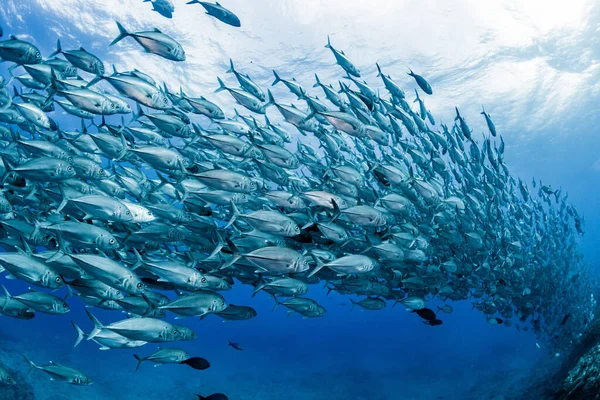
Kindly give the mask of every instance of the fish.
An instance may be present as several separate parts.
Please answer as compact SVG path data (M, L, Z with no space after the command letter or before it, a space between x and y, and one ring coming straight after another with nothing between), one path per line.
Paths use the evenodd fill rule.
M92 384L92 380L84 373L76 369L55 363L51 361L49 365L41 366L36 365L34 362L23 356L25 360L29 365L31 369L37 369L42 371L49 375L53 381L54 380L60 381L79 386L87 386Z
M414 78L417 84L421 89L424 92L429 95L432 95L433 93L432 89L429 83L421 76L416 74L411 70L410 69L408 75Z
M231 26L236 27L240 27L241 25L240 19L231 11L220 5L219 2L211 3L203 1L196 0L192 0L185 4L198 4L202 5L205 9L207 14L214 17L224 23Z
M242 351L243 349L240 343L236 343L229 341L228 345L236 350Z
M331 44L330 37L328 36L327 46L324 47L330 49L334 56L338 65L339 65L350 75L356 77L361 77L360 71L350 60L344 53L343 51L339 51L334 48Z
M204 396L197 394L198 400L228 400L228 397L225 395L221 393L215 393L208 396Z
M17 39L14 35L9 35L9 40L0 41L0 59L4 61L9 61L15 63L15 65L30 65L42 63L42 57L39 49L34 45L28 42Z
M161 364L172 364L170 363L180 364L189 359L190 357L188 353L185 350L176 348L160 348L159 346L159 350L154 353L150 355L145 357L141 357L135 354L133 356L138 362L136 369L137 372L144 361L150 361L154 362L156 367Z
M185 364L189 366L194 369L201 370L205 370L209 368L210 367L210 363L205 359L200 357L192 357L188 359L181 362L181 364Z
M152 31L142 31L134 33L129 32L118 22L116 22L120 34L111 42L110 47L125 38L130 37L134 38L146 51L160 56L166 59L174 61L185 61L186 59L185 52L182 46L168 35L164 34L156 28Z
M143 2L151 2L153 8L152 10L169 19L173 17L173 13L175 8L171 0L143 0Z
M0 274L35 289L0 295L0 315L27 321L39 314L72 314L77 346L86 338L105 350L196 339L194 330L170 321L175 318L214 316L239 325L258 317L254 304L265 292L277 307L303 318L327 318L327 310L315 300L324 291L353 299L334 301L337 305L376 311L400 304L420 317L411 323L437 326L456 316L450 303L468 300L489 324L526 327L551 351L562 352L592 320L591 284L577 243L585 230L585 220L556 181L527 183L510 172L509 148L482 107L488 131L481 142L474 139L466 106L451 125L437 124L420 91L433 93L426 80L410 71L415 80L387 75L394 68L387 64L365 65L364 76L348 57L327 42L339 67L337 79L326 83L323 72L307 67L319 93L283 67L276 67L274 84L283 84L294 96L275 99L271 90L238 70L230 58L227 72L235 77L236 87L218 77L210 77L244 109L220 105L221 98L184 85L174 92L143 67L105 72L105 61L83 49L63 50L60 37L50 58L35 57L35 44L12 39L0 42L0 55L10 72L21 65L26 72L12 80L14 90L6 89L11 76L0 79L0 180ZM186 65L175 39L156 31L129 33L121 26L118 41L129 35L167 60L155 59L166 66L174 58ZM166 359L203 371L211 364L199 356L179 361L167 351ZM79 327L77 303L83 304L94 327L88 334ZM228 303L241 285L253 291L246 302ZM104 309L109 323L99 322L92 308ZM416 89L417 105L410 105L404 91ZM65 113L54 121L55 102ZM51 291L66 288L64 299ZM91 74L89 82L78 74Z
M48 56L53 57L60 54L64 56L67 60L70 63L75 67L84 71L97 75L103 75L105 72L105 66L101 59L95 55L86 51L82 46L78 49L68 50L63 50L62 48L60 39L57 39L56 50Z

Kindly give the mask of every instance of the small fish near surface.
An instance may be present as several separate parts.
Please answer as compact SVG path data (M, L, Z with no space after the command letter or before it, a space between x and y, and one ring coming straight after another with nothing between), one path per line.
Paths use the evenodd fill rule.
M201 4L205 9L207 14L214 17L219 20L226 24L236 27L240 27L241 25L240 19L231 11L220 5L219 2L212 3L203 1L196 0L192 0L186 4Z
M135 39L147 52L155 54L172 61L185 61L186 57L185 52L182 46L168 35L164 34L159 30L155 28L153 31L145 31L133 33L128 32L119 22L116 22L120 35L111 42L111 46L129 36Z

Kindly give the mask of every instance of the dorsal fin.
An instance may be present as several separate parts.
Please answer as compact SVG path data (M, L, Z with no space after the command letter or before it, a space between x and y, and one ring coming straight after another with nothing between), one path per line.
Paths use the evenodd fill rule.
M154 32L161 33L162 33L158 28L154 28Z

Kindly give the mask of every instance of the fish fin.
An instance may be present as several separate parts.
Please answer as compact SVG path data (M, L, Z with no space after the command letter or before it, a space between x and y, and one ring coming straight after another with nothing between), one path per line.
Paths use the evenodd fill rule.
M273 105L277 105L277 104L270 90L270 89L267 90L268 94L268 100L266 104L265 102L264 108L266 109L268 106Z
M230 57L230 68L225 72L228 73L235 73L234 65L232 60Z
M273 72L275 79L271 86L273 86L282 81L281 79L275 70L273 70Z
M54 57L54 56L59 54L63 52L62 51L60 39L57 39L57 41L56 50L48 56L49 58Z
M323 47L327 48L332 49L332 47L330 41L330 37L328 34L327 39L327 44Z
M89 318L93 323L94 324L94 328L90 333L87 338L87 340L91 340L92 339L102 331L100 330L104 329L104 327L100 321L86 308L85 311Z
M116 22L116 23L120 33L119 34L110 44L109 46L111 46L115 44L126 37L130 35L124 27L117 21Z
M376 63L376 65L378 72L376 76L379 77L383 75L380 67L378 63Z
M350 300L352 304L350 311L353 311L354 307L356 306L357 302L356 302L352 299L350 299Z
M228 261L222 265L219 269L223 269L227 268L232 265L242 257L240 252L236 245L228 238L225 239L233 254Z
M235 204L233 200L230 202L232 211L232 216L228 223L225 227L225 229L231 226L236 220L240 215L240 213Z
M317 74L315 72L315 76L316 82L313 86L314 87L312 88L317 87L321 85L321 83Z
M136 368L136 372L138 371L141 365L146 359L139 356L135 354L133 354L134 358L138 361Z
M28 373L26 374L30 374L31 372L34 368L39 369L39 367L25 356L24 354L23 357L30 367Z
M222 81L220 77L217 77L219 85L219 89L218 87L214 92L215 93L225 90L227 90L227 88L223 81Z
M6 300L4 303L3 308L2 306L2 311L4 311L8 303L8 300L12 297L4 285L0 285L3 291L6 298Z
M77 333L77 338L73 347L77 347L86 335L77 324L73 321L71 321L72 326L73 326Z
M325 266L319 257L318 257L313 254L312 256L315 261L316 261L317 265L317 267L306 277L308 278L312 277L314 275L319 271Z

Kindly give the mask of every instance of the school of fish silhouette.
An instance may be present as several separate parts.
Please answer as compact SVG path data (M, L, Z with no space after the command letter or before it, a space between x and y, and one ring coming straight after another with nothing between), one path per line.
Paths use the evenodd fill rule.
M148 343L195 339L192 329L166 320L166 314L204 318L212 314L227 320L246 320L258 316L253 307L227 304L225 292L236 284L253 285L255 294L268 293L276 303L305 318L325 317L326 309L306 295L318 283L342 295L363 296L353 306L379 311L392 302L415 312L415 323L442 325L440 314L453 312L448 303L434 311L426 303L469 300L491 323L533 330L548 349L558 348L575 339L587 323L595 303L578 245L583 220L561 191L533 180L531 186L512 176L504 161L504 143L487 111L481 112L487 127L480 144L457 108L453 126L438 124L420 96L434 94L429 82L419 74L408 73L417 85L414 111L399 83L377 67L384 89L372 89L346 54L327 44L341 70L340 92L316 77L315 89L323 91L326 101L312 95L297 81L282 78L275 70L273 85L285 85L297 98L296 104L282 104L231 63L228 72L237 79L239 87L228 86L220 77L217 91L227 91L247 113L226 113L204 93L174 92L139 70L105 72L103 61L83 48L63 50L59 39L55 53L44 59L35 44L12 37L0 43L0 58L11 63L0 89L1 184L0 199L0 273L39 288L18 295L5 290L0 300L0 315L30 320L36 313L65 314L71 301L84 301L95 329L86 334L74 323L79 339L95 340L103 349L140 347ZM149 52L173 62L185 61L185 51L177 41L158 30L131 33L118 23L120 34L112 43L131 37ZM165 350L154 358L208 368L201 360L189 361L188 353ZM90 308L125 311L132 317L109 323L95 318ZM60 370L70 383L89 384L89 378L57 365L39 367ZM52 118L56 103L61 107L77 129L65 130ZM130 123L108 124L104 116L133 114ZM68 295L61 298L49 292L64 289Z

